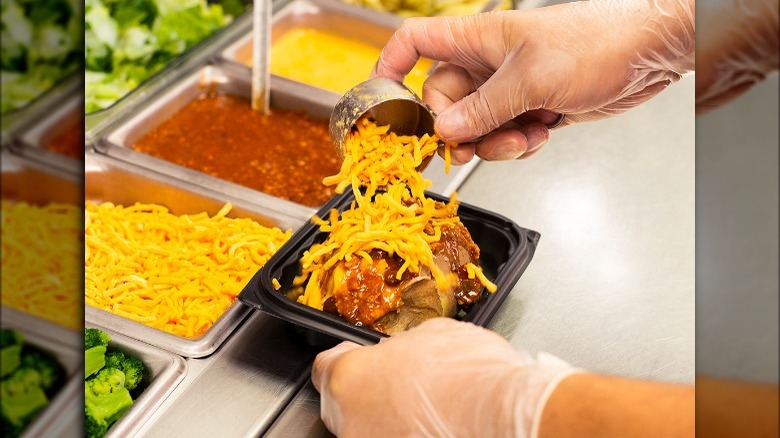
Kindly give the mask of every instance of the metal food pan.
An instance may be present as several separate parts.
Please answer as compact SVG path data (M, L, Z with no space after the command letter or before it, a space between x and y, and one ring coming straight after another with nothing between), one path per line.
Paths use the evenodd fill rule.
M488 12L496 10L500 10L498 8L503 0L488 0L485 4L481 9L471 13L477 13ZM353 7L368 9L383 14L402 18L407 18L392 12L386 11L382 11L358 4L345 3ZM428 15L414 15L417 16L424 17ZM514 8L514 0L512 5Z
M234 204L229 217L248 217L266 226L276 226L284 230L300 228L309 218L311 214L272 208L275 206L252 203L238 199L214 189L191 184L176 178L96 153L87 153L85 167L85 200L98 203L107 201L128 206L138 202L166 205L173 214L197 213L205 211L210 215L216 214L228 201ZM236 300L202 336L195 338L185 338L168 333L91 306L85 306L85 322L109 328L119 333L186 357L203 357L213 353L252 310Z
M1 321L2 328L14 329L20 332L24 337L24 342L30 344L54 355L58 361L65 369L66 379L62 388L56 393L47 406L24 430L22 437L55 436L60 436L69 424L68 417L74 410L81 412L83 408L82 390L83 380L83 356L82 337L80 333L54 324L7 307L0 307Z
M381 49L404 20L397 16L345 3L338 0L292 0L281 7L272 17L271 36L271 44L277 38L293 29L300 27L309 27L326 32L361 41ZM245 65L238 60L238 51L252 43L252 28L249 26L244 29L244 35L228 46L220 55L223 59Z
M338 0L293 0L279 8L272 18L272 40L295 28L308 27L362 41L381 49L402 21L400 17L344 3ZM465 180L480 161L476 158L462 166L452 166L450 173L445 173L443 160L435 158L424 171L423 176L432 181L432 186L427 190L449 197ZM331 111L340 96L328 90L274 75L271 78L272 91L293 89L298 93L314 96L321 102L327 102ZM233 63L238 71L243 71L248 83L251 68L238 62L236 53L252 41L251 26L244 29L244 34L224 50L220 56L226 62Z
M142 383L147 385L135 401L130 409L115 423L111 427L106 435L107 438L134 436L155 411L173 391L186 375L188 369L186 361L179 356L123 335L103 326L87 323L84 327L97 328L107 333L111 339L108 349L114 351L120 351L126 354L139 359L144 363L146 370Z
M251 94L251 77L248 69L229 65L209 65L189 73L177 83L168 88L166 92L134 114L129 114L94 145L97 151L133 164L174 176L189 183L214 189L231 197L265 205L280 210L310 216L316 209L271 195L231 182L134 150L131 146L146 134L207 91L233 95L249 98ZM310 93L308 88L301 87L294 83L281 84L272 80L271 107L280 109L303 110L313 117L327 120L339 96L331 93Z
M38 161L49 167L57 168L73 174L81 174L83 170L83 161L51 151L46 146L58 136L75 125L83 123L83 94L79 93L72 93L50 112L42 116L39 121L20 134L16 140L11 143L11 149L32 160Z
M148 78L110 106L84 115L86 136L90 140L97 139L103 131L112 125L117 119L143 105L149 99L153 99L163 90L185 72L195 66L203 64L226 44L235 38L235 32L252 23L251 2L242 0L242 3L250 4L243 14L235 17L231 22L214 32L191 48L169 62L165 67Z
M57 168L50 167L44 164L19 155L11 151L4 151L0 160L2 164L2 200L22 201L38 205L42 205L54 202L68 203L80 206L83 202L83 183L82 176Z
M50 111L52 107L57 107L63 98L75 92L80 92L83 87L83 77L81 71L79 70L62 79L59 83L57 83L24 106L2 115L0 119L1 131L0 142L4 147L20 136L27 130L33 128L39 123L41 118L45 117Z
M11 151L3 151L0 155L0 160L2 164L1 183L3 201L22 202L41 206L56 202L74 205L78 208L83 205L83 187L81 176L58 169L48 167L43 164L15 154ZM80 284L74 284L72 292L76 298L75 302L80 303ZM74 237L72 243L80 251L83 247L83 243ZM60 331L68 329L63 326L47 321ZM82 219L75 217L79 224L72 224L75 228L80 225ZM37 277L44 276L46 272L37 272ZM30 316L37 319L35 315Z

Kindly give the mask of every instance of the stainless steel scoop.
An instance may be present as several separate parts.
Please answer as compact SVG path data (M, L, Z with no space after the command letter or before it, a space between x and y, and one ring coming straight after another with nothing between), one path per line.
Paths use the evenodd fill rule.
M390 130L400 135L434 135L434 115L430 108L422 102L419 96L400 82L385 78L372 78L355 86L344 94L335 106L330 118L329 129L331 140L339 154L343 159L345 142L351 130L359 118L367 114L379 125L390 125ZM433 157L429 155L417 170L423 171Z

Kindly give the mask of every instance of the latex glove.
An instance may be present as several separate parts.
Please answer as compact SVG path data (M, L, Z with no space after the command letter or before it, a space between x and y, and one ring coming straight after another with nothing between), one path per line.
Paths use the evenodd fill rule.
M450 437L534 436L546 400L560 381L575 371L573 367L550 355L540 354L536 359L527 353L514 350L506 340L497 334L481 327L447 318L434 318L410 330L385 339L375 346L363 347L347 342L319 354L315 360L312 373L313 383L321 395L321 416L328 430L341 437L362 436L381 437L427 436Z
M468 162L475 154L487 160L510 159L529 156L546 142L549 132L546 126L565 113L563 125L600 119L623 112L649 99L694 67L694 0L593 0L520 11L501 11L463 17L414 18L406 20L386 44L372 74L401 81L421 56L443 61L427 80L423 89L423 99L438 115L434 128L443 139L463 143L491 133L479 142L463 144L452 152L453 163Z
M778 29L779 4L777 0L712 0L699 3L699 22L703 24L698 36L699 46L697 51L696 94L696 112L703 112L721 105L732 100L777 69L780 63L780 43Z

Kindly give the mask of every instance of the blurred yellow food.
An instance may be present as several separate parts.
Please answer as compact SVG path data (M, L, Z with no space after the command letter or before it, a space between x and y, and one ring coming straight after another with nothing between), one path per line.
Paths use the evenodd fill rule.
M458 16L475 14L488 10L505 10L512 9L514 5L511 0L495 0L499 3L495 7L491 4L491 0L343 0L344 2L368 7L377 10L392 13L404 17L427 16Z
M300 27L292 30L284 34L273 43L271 50L271 73L280 76L343 94L355 85L368 79L370 73L381 52L379 48L360 41L343 37L311 28ZM432 61L422 59L406 77L405 84L418 94L422 96L422 86L432 65ZM252 65L251 46L247 46L238 52L239 61L248 65Z
M83 309L79 292L83 276L80 262L83 243L81 236L82 209L74 205L54 203L43 206L2 201L2 276L2 304L21 311L72 329L81 329L83 322Z
M106 203L98 205L87 202L85 225L85 303L179 336L191 338L204 334L235 300L246 283L290 237L291 232L263 226L247 218L227 218L232 205L228 204L212 218L205 213L177 216L172 214L163 206L152 204L137 204L127 207Z

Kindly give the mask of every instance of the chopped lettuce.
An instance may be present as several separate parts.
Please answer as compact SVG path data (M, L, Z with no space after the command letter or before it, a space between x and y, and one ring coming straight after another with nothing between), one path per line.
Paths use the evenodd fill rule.
M85 111L89 113L108 107L131 91L152 75L162 69L171 61L231 21L233 15L228 14L221 4L210 4L205 0L86 0L85 61L86 66ZM229 13L242 13L244 5L237 0L225 0Z
M0 94L2 103L2 114L8 113L24 106L57 83L80 66L81 53L83 45L83 27L81 3L76 0L2 0L0 10L2 57L2 90Z

